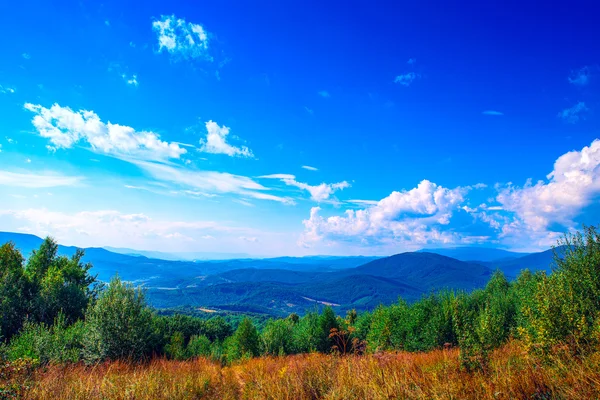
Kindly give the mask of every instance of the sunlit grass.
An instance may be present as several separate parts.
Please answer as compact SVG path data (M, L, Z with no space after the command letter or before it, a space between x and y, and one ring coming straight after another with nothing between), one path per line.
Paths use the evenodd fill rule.
M31 399L302 399L549 399L583 399L600 397L600 352L581 359L564 354L541 360L527 353L519 343L511 342L492 353L486 371L469 372L461 368L458 349L442 350L420 353L393 352L362 356L345 356L310 354L281 357L262 357L239 362L223 367L218 363L204 359L185 361L154 360L148 363L109 362L90 367L82 365L52 366L36 369L30 377L24 396Z

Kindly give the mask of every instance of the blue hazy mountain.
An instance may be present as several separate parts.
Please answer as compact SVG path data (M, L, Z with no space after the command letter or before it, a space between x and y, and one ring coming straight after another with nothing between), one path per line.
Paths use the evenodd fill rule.
M531 253L521 253L509 251L501 249L486 247L450 247L452 248L423 249L418 252L425 252L438 254L464 261L473 261L488 262L500 260L507 260L519 258L527 255Z
M330 303L341 310L353 308L371 309L379 304L395 303L400 297L408 301L413 301L428 293L444 288L470 291L485 286L494 270L499 269L512 279L523 269L552 271L553 250L525 255L498 249L480 248L442 249L466 260L462 260L436 253L441 250L402 253L387 257L341 257L325 256L197 261L185 261L154 258L135 253L123 254L110 251L105 248L86 248L84 260L93 264L92 273L97 274L100 280L107 281L117 273L124 279L146 288L150 303L159 308L186 306L214 308L224 310L248 310L276 315L309 310ZM0 243L13 241L26 257L43 242L35 235L0 232ZM76 252L76 247L60 245L58 254L70 256ZM481 257L474 262L471 257Z

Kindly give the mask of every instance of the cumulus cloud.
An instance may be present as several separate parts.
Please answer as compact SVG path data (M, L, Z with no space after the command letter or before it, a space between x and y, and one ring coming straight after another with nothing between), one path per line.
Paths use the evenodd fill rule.
M6 186L30 188L44 188L62 186L73 186L81 182L83 178L75 176L67 176L56 173L45 172L31 173L19 173L0 170L0 186Z
M403 86L410 86L416 79L420 78L420 75L413 72L409 72L407 73L398 75L394 80L394 82L399 84Z
M381 200L375 204L367 203L370 207L358 210L346 210L344 214L327 217L320 216L320 207L312 207L309 219L303 221L305 230L300 240L300 244L305 245L321 241L333 240L352 241L364 244L399 243L424 244L433 242L438 243L451 243L458 240L456 234L449 231L442 231L440 227L448 224L453 213L464 200L465 195L469 189L460 187L453 189L445 188L427 180L423 180L417 187L410 190L392 192L389 196Z
M41 136L50 140L53 149L70 148L81 142L87 144L94 151L121 158L131 157L141 159L156 160L177 159L187 151L177 144L160 140L160 135L147 131L137 131L131 127L101 121L98 115L92 111L84 110L74 111L70 108L54 104L50 109L27 102L24 107L35 114L32 123Z
M185 19L175 17L175 15L167 16L161 15L160 19L154 21L152 24L153 29L157 36L159 48L159 53L165 51L178 58L189 59L203 59L211 61L213 60L209 53L209 33L204 29L202 25L184 21Z
M206 127L207 133L206 138L200 139L200 144L201 146L199 150L203 152L217 154L225 154L229 156L248 157L254 157L252 151L246 146L237 147L227 143L227 138L230 132L230 128L224 125L220 126L215 122L213 120L206 122Z
M570 76L569 74L568 81L573 85L582 87L588 85L590 81L591 73L589 66L585 66L579 69L571 71Z
M296 181L295 176L288 174L273 174L261 176L258 178L271 179L279 179L287 185L296 187L309 192L312 200L319 202L328 200L334 192L350 187L349 183L345 181L331 184L323 183L314 186L304 183Z
M314 167L305 165L301 167L301 168L312 171L318 171L318 169Z
M579 102L572 107L562 110L558 115L564 122L574 124L580 121L580 119L583 119L583 116L581 115L589 110L586 106L584 102Z
M587 206L600 196L600 140L596 140L579 151L571 151L559 157L555 162L553 171L548 174L545 181L539 181L534 184L529 179L523 187L509 186L500 190L496 200L501 204L503 209L516 214L517 220L513 226L507 226L507 230L522 227L534 232L545 232L554 224L559 224L566 227L574 227L574 218Z

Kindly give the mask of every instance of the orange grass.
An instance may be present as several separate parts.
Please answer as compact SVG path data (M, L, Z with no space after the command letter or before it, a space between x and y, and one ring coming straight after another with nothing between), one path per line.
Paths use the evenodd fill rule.
M291 399L552 399L577 399L600 398L600 352L581 360L558 354L544 363L526 353L518 343L512 342L492 354L486 372L467 372L461 369L457 350L438 350L425 353L389 353L361 356L343 356L311 354L282 357L268 357L252 359L224 367L204 359L188 361L171 361L160 359L144 364L113 362L91 367L81 365L53 366L37 369L33 374L29 389L25 393L25 398L36 399Z

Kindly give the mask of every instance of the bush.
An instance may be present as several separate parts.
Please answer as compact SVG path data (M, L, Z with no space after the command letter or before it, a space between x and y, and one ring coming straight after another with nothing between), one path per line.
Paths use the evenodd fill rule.
M206 336L202 335L195 335L191 337L186 349L186 355L188 358L203 357L207 357L211 356L212 350L212 346L210 340Z
M14 336L10 342L6 350L6 355L9 360L28 359L34 360L40 364L77 362L81 360L83 346L84 326L82 320L67 327L65 317L60 313L54 324L49 327L42 323L38 323L26 322L19 334Z
M153 327L153 315L150 309L146 304L143 292L139 289L134 289L132 285L123 282L117 277L112 279L107 289L100 296L97 302L89 310L86 316L86 331L84 351L84 357L87 362L95 362L106 359L141 359L149 354L156 337Z

